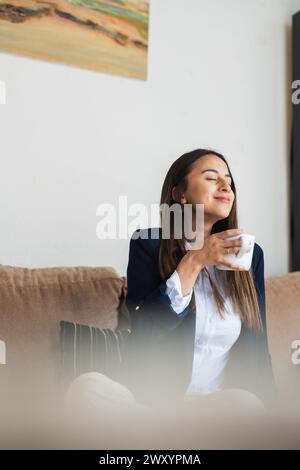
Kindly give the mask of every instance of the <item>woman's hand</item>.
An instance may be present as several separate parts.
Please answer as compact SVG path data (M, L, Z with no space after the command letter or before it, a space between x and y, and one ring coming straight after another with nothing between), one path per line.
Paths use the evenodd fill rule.
M191 256L193 257L194 261L199 267L199 272L204 266L222 264L236 270L243 270L243 267L235 265L236 264L230 262L226 259L226 255L236 253L241 249L242 244L242 240L225 240L226 237L236 236L243 233L243 229L230 229L208 236L201 250L191 250Z
M184 296L188 294L192 289L199 273L205 266L219 264L223 264L235 270L243 271L243 268L229 262L225 257L226 254L237 253L240 249L242 245L242 240L224 240L225 237L240 235L244 231L240 229L231 229L211 235L205 240L203 247L199 250L189 250L184 256L177 266L176 270L180 278L182 295Z

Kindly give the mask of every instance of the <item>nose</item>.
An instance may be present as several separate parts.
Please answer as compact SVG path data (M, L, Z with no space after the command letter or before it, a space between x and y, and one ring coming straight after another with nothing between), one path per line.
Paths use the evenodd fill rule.
M227 180L224 179L221 183L221 188L220 188L223 192L224 190L228 192L231 190L231 186L230 185L227 181Z

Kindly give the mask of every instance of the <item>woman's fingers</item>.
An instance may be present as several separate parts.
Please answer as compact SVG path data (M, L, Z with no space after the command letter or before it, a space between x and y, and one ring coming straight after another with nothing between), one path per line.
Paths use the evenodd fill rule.
M222 240L221 244L225 247L229 248L239 246L237 247L241 247L243 243L242 240Z
M235 236L239 235L243 233L243 229L230 229L223 231L215 234L217 238L222 238L226 237Z
M224 250L224 254L231 254L238 253L240 251L240 247L232 247L226 248L225 246Z
M231 261L229 261L226 257L227 254L235 252L235 253L239 251L239 248L235 248L237 247L228 249L225 255L221 261L221 265L222 264L231 268L232 269L239 271L243 271L245 270L243 266L236 265L236 264Z
M239 266L227 261L225 258L224 261L220 264L222 264L231 268L238 271L244 271L245 269L241 266Z

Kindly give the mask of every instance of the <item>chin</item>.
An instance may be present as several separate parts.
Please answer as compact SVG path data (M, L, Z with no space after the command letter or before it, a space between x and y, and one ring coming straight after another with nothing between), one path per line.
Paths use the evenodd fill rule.
M215 214L214 214L217 220L217 221L222 220L228 217L230 213L230 211L222 211L224 212L219 212Z
M210 211L208 207L207 207L205 211L205 216L206 216L211 219L215 219L215 221L219 221L224 219L228 217L231 211L231 208L225 207L212 207Z

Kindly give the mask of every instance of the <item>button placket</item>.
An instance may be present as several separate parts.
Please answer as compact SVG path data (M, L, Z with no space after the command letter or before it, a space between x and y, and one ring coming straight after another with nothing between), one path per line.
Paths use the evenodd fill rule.
M197 303L198 297L195 293L197 305L197 311L198 313L196 317L196 338L195 343L197 348L201 350L203 343L203 335L205 331L205 327L206 319L205 317L207 313L206 310L205 304L202 300L199 304L198 301ZM196 289L200 291L199 295L199 299L202 299L203 295L205 295L204 282L203 276L203 272L202 270L199 274L199 281L197 284Z
M207 273L206 274L206 278L204 281L204 286L203 292L205 304L206 318L204 328L204 332L207 340L203 344L203 351L208 352L210 344L210 339L213 335L216 328L214 314L215 316L215 309L210 307L213 305L208 305L208 303L213 304L213 296L210 284ZM208 301L209 298L209 303Z

